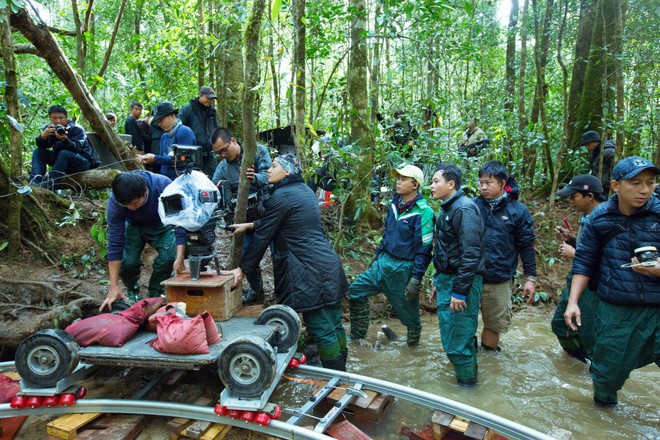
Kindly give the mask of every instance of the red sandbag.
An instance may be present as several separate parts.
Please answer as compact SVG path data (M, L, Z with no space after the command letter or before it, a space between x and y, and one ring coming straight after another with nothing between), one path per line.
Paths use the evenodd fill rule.
M206 333L206 337L208 345L213 345L219 343L221 340L217 327L211 315L207 312L203 312L201 315L203 319L204 324Z
M164 298L160 297L155 297L139 300L129 308L119 313L119 315L134 319L140 324L144 323L152 315L164 304Z
M149 317L146 326L147 331L157 332L158 316L162 316L168 314L184 316L179 314L176 307L180 304L184 304L186 303L172 302L166 305L161 307L153 314Z
M192 319L186 319L180 316L167 314L157 316L158 323L157 332L158 338L151 341L150 345L159 352L174 354L208 354L209 350L203 318L200 314Z
M7 403L11 401L16 394L20 389L19 382L3 374L0 374L0 403Z
M139 327L139 322L134 319L117 314L104 313L99 315L84 319L73 323L64 330L73 336L80 346L85 347L94 344L113 347L121 347L136 333Z

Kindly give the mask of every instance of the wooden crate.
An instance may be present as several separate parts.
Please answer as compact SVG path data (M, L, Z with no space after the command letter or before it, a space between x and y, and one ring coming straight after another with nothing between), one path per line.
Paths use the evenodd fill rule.
M233 317L242 306L241 298L242 292L240 288L232 289L233 277L224 275L202 276L198 281L192 281L189 274L182 274L161 282L165 287L167 302L185 302L187 306L186 312L190 317L195 316L206 311L210 313L215 321L225 321Z

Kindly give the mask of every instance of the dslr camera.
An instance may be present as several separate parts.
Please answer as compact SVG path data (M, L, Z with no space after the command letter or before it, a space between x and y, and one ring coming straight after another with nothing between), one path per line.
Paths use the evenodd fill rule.
M68 131L68 128L60 124L55 124L54 127L56 133L61 136L67 135Z

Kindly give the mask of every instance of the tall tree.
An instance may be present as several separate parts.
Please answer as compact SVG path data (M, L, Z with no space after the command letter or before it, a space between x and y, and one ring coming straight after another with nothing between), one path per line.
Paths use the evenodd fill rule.
M295 98L294 119L295 133L294 140L298 157L303 161L305 157L306 131L305 122L306 70L306 49L305 0L293 0L293 7L294 48L294 82L292 85Z
M13 50L13 43L10 26L10 4L6 8L0 10L0 37L4 70L5 91L4 95L7 111L7 116L14 119L15 123L9 124L10 146L10 172L12 177L22 176L22 160L21 151L22 135L16 124L20 124L21 119L18 96L18 82L16 61ZM14 194L10 197L7 221L7 226L9 242L8 250L12 258L18 258L21 248L21 222L22 196L13 190Z
M516 42L519 0L512 0L507 34L507 44L505 66L505 100L504 107L505 111L510 112L514 109L515 90L515 68Z
M257 133L255 117L259 80L259 67L260 39L263 13L266 5L265 0L254 0L251 15L246 25L245 33L244 78L243 101L243 150L241 163L240 178L237 197L235 220L240 223L245 221L250 181L245 177L247 168L253 166L256 157L257 141ZM241 258L243 239L242 235L234 236L229 267L236 267Z

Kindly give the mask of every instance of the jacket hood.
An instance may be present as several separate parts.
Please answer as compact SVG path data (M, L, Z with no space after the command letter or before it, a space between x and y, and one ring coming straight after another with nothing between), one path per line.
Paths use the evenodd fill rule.
M515 179L511 176L508 177L504 190L508 193L508 197L512 200L518 200L519 198L519 187Z

